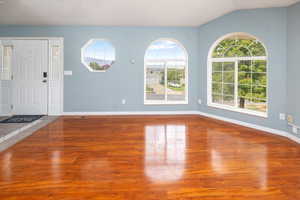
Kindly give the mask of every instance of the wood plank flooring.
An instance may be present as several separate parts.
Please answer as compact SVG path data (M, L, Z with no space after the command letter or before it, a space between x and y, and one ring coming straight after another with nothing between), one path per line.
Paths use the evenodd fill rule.
M0 200L6 200L300 200L300 145L281 137L207 118L189 115L191 116L152 116L86 117L62 117L0 154Z

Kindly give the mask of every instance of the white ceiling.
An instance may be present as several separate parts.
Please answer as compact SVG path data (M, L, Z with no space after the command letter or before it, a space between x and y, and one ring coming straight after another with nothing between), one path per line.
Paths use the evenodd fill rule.
M288 6L300 0L0 0L0 24L40 25L88 25L111 26L198 26L225 14L237 10L244 9Z

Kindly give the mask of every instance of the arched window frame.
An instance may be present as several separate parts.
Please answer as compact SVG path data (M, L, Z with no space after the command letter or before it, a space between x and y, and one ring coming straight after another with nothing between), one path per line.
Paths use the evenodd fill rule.
M208 57L207 68L207 105L211 107L242 113L248 114L265 118L269 117L268 116L268 104L269 100L268 95L268 67L269 63L268 58L268 52L266 47L264 43L259 39L257 37L247 33L241 32L236 32L234 33L230 33L223 36L216 41L215 42L211 47L209 51ZM266 62L266 112L261 112L238 107L238 100L237 102L238 94L238 62L243 60L246 61L265 60ZM235 63L235 67L234 78L235 76L234 85L234 97L235 105L233 106L222 104L217 103L213 103L212 98L212 71L213 63L215 62L233 62ZM224 40L235 35L242 35L254 38L264 47L266 55L264 56L239 57L231 57L217 58L213 58L213 53L216 47Z
M188 92L189 85L188 87L189 79L188 75L189 67L188 69L189 59L188 54L186 49L182 44L182 43L175 39L169 38L160 38L158 39L153 41L148 45L144 55L144 104L147 105L171 105L188 104L188 99L189 90ZM167 98L167 94L165 91L165 99L163 100L147 100L146 96L147 76L147 54L149 47L150 47L156 42L160 41L164 41L164 40L173 42L180 46L183 51L185 55L186 60L185 67L185 100L181 101L168 101ZM167 74L167 68L165 68L165 74ZM165 81L167 78L168 77L165 77Z

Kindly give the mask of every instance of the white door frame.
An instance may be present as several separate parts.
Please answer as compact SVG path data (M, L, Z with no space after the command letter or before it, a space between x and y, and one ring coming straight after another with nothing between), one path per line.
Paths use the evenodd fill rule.
M48 99L47 103L48 109L48 115L58 116L63 114L64 96L64 38L60 37L0 37L0 40L44 40L48 41L48 83L47 81L48 89L48 95L47 99ZM54 55L52 55L52 51L54 47L59 47L60 51L59 58L58 63L59 63L55 72L51 69L53 62ZM56 73L59 77L53 77ZM54 84L51 83L53 82Z

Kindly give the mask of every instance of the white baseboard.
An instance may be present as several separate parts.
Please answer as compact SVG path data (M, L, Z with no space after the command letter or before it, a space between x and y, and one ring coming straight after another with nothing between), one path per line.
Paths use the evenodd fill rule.
M64 112L63 115L68 116L79 116L83 115L92 116L102 116L109 115L113 116L120 115L196 115L199 113L196 111L139 111L135 112Z
M227 122L246 127L251 128L262 131L281 136L288 138L298 143L300 143L300 138L286 131L271 128L263 126L245 122L237 120L219 116L211 114L198 111L141 111L139 112L64 112L63 115L68 116L80 116L89 115L98 116L96 115L103 116L108 115L112 116L119 115L198 115L207 117Z
M9 114L0 114L0 117L8 117L12 115Z
M266 132L277 135L281 136L286 137L298 143L300 143L300 138L297 138L299 137L293 135L286 131L275 129L259 125L254 124L241 121L228 118L222 117L215 115L202 112L198 112L199 115L215 119L231 123L238 125L247 127Z

